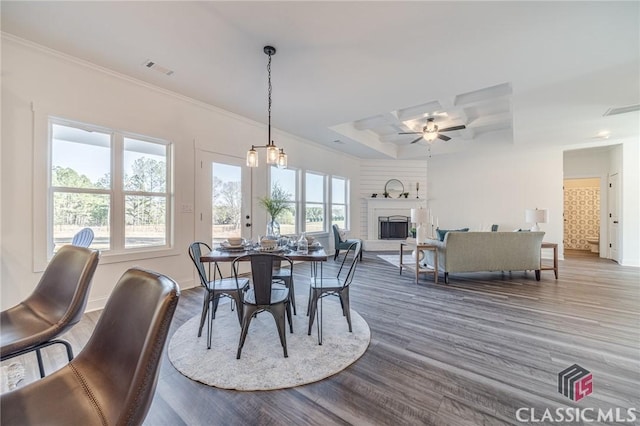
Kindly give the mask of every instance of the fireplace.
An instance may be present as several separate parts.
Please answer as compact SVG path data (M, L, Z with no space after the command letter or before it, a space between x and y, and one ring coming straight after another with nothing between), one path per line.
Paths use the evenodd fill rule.
M378 239L383 240L405 240L409 235L409 231L410 217L397 215L390 216L378 216Z

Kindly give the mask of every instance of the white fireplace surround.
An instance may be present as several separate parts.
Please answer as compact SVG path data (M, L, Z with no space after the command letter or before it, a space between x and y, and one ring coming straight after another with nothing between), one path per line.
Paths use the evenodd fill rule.
M411 208L427 208L426 200L421 199L401 198L366 198L367 220L367 234L364 243L364 248L368 251L398 250L399 246L400 240L380 240L378 237L378 218L381 216L388 216L397 215L411 217Z

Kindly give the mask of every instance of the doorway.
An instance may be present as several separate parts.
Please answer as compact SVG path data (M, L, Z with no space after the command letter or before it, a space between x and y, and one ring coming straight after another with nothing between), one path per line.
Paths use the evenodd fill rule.
M196 174L197 189L196 196L196 238L209 244L213 247L231 237L239 237L251 240L251 221L252 201L250 169L244 165L244 159L215 153L200 151L198 155L198 163L199 167Z
M600 247L600 226L601 204L600 178L564 179L564 224L563 237L565 256L578 256L599 257Z

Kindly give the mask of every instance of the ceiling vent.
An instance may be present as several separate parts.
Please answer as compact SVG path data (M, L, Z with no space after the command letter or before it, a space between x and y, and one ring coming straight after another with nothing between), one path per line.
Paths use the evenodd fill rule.
M621 114L638 111L640 110L640 104L634 104L636 105L631 105L623 107L610 108L602 115L604 116L608 116Z
M152 69L165 75L170 76L174 74L174 71L160 65L151 60L146 60L142 65L146 67L147 68Z

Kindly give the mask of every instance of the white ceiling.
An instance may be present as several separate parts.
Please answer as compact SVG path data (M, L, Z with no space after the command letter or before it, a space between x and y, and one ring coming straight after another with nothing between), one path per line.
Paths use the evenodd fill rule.
M422 124L397 118L435 114L439 126L465 124L467 129L446 134L453 140L433 143L433 155L501 144L556 144L580 146L598 141L595 135L604 130L610 131L610 141L640 137L639 112L603 117L608 108L640 104L640 2L288 2L151 2L39 2L2 0L1 30L136 78L265 123L267 118L267 59L262 46L269 44L278 48L272 63L273 102L272 123L274 127L361 158L419 158L427 153L425 141L410 145L413 136L396 137L395 132L421 128ZM147 59L175 72L170 77L142 66ZM474 99L473 93L488 93L492 95ZM508 90L490 91L495 86Z

